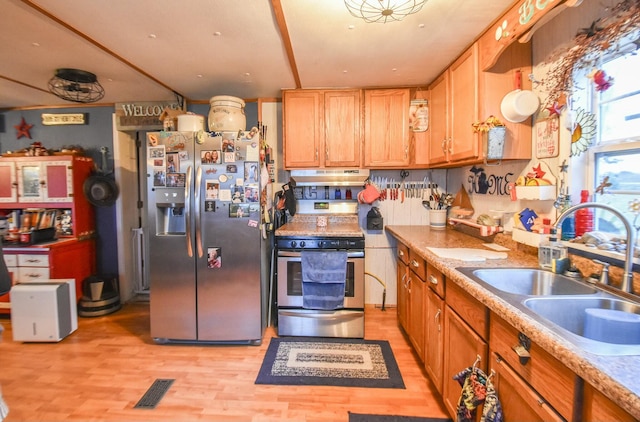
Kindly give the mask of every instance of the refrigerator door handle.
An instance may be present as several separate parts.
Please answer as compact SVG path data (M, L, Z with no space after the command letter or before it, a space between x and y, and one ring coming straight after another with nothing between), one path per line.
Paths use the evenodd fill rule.
M185 201L184 205L185 209L186 235L186 241L187 253L189 257L193 257L193 252L191 234L191 206L190 189L192 177L192 168L190 165L187 170L184 195Z
M195 232L196 240L196 246L198 255L198 259L203 257L202 239L201 230L201 193L202 171L202 167L198 166L196 173L196 177L194 193L195 220L196 228Z

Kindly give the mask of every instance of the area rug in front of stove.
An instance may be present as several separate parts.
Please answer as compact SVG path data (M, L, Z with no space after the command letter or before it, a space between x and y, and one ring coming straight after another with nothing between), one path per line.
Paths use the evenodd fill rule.
M260 384L293 385L316 385L381 388L406 388L388 341L334 338L299 338L272 338L268 348L261 368L255 383Z

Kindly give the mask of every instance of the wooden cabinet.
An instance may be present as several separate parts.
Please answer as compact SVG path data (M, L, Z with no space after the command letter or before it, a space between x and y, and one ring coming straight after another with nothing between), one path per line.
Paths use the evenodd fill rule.
M392 168L405 167L410 164L409 143L409 123L410 89L374 89L364 91L364 167L375 168Z
M82 240L74 239L64 239L52 243L22 247L5 247L3 250L5 261L12 275L12 283L30 283L53 279L64 279L71 278L75 280L76 297L79 301L82 297L82 283L84 279L94 274L96 270L95 257L95 241L91 239ZM10 309L10 293L0 297L0 313L8 313Z
M350 167L359 167L361 163L361 102L362 90L292 90L283 92L283 114L284 134L283 139L285 168Z
M441 75L434 82L430 87L431 93L431 103L430 116L432 131L431 136L430 165L444 164L478 158L479 154L479 135L474 133L471 124L478 120L478 72L477 47L475 44L466 51Z
M563 421L565 420L552 409L544 399L525 382L496 354L492 354L490 369L493 372L492 381L500 400L505 421L521 421L542 422ZM599 419L602 420L618 420L616 419Z
M480 360L476 367L486 371L488 353L486 342L466 324L464 320L453 311L450 306L445 306L444 329L444 356L443 399L445 406L453 418L456 414L457 405L461 392L461 386L453 377L461 371L469 367L475 362L477 357L480 356Z
M627 422L637 421L638 420L622 409L603 394L595 387L585 382L584 388L582 422L589 422L610 421Z
M442 394L443 384L443 368L444 356L443 352L444 338L444 284L445 280L443 274L428 263L427 266L427 273L425 301L425 336L424 361L425 369L438 391Z
M400 325L407 335L414 349L421 360L424 360L424 336L425 330L424 326L425 318L424 312L425 288L424 276L425 266L424 260L410 251L408 247L402 243L398 243L397 263L398 313L398 317Z
M426 264L423 258L417 255L415 251L409 250L410 255L409 266L410 270L409 279L409 321L408 334L411 342L420 360L424 362L425 330L425 295L426 291L425 278Z
M83 187L84 182L93 170L93 162L90 158L74 156L46 156L42 157L0 157L0 211L5 213L26 208L53 208L70 210L72 221L73 237L80 237L92 235L95 226L93 208L84 196Z
M549 405L566 420L571 420L574 413L574 409L577 379L576 375L559 361L527 338L515 328L498 316L492 313L490 331L490 347L492 352L506 363L535 393L528 389L520 390L500 389L498 393L501 401L512 402L526 402L528 407L537 409L539 407ZM516 395L521 397L510 397Z
M523 89L531 89L531 82L526 77L531 71L531 44L514 43L489 70L479 71L479 47L477 42L466 51L443 73L429 87L431 98L430 116L431 138L429 154L430 167L451 167L477 163L485 161L486 153L486 138L473 131L472 126L474 122L486 120L491 114L497 117L506 125L507 131L503 155L503 159L531 159L531 119L521 123L507 122L502 115L500 109L502 98L515 88L516 74L525 75L521 85Z

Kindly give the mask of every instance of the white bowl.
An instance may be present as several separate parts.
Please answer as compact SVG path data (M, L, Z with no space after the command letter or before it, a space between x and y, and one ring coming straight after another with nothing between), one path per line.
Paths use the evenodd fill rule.
M538 97L533 91L517 89L506 94L501 103L501 113L506 120L513 123L518 123L522 122L535 113L538 109L540 102Z

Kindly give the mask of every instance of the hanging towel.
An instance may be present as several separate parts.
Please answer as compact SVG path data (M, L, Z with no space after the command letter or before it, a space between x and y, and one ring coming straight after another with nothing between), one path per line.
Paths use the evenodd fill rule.
M302 280L303 308L311 309L332 310L344 307L345 284L347 268L347 253L343 251L320 252L316 251L301 251Z
M481 422L503 422L504 418L503 411L494 386L491 380L491 376L486 379L485 387L486 385L486 396L482 415Z
M453 377L462 387L461 395L458 402L457 411L457 422L473 422L475 418L477 407L485 401L486 393L486 388L485 386L487 377L485 373L479 369L474 367L469 367L459 373Z

